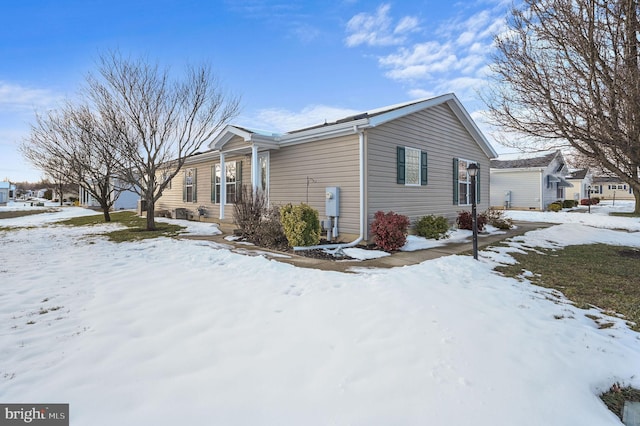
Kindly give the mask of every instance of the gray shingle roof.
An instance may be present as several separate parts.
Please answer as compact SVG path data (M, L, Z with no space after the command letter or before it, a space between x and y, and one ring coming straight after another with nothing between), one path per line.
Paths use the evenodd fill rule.
M549 165L558 154L558 152L554 152L538 157L526 158L510 160L503 160L495 159L490 161L490 167L498 169L523 168L540 167L545 167Z

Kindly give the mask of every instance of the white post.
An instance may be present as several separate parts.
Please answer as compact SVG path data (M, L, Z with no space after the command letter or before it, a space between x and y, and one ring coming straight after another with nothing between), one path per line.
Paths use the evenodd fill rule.
M255 194L259 186L259 166L258 149L258 145L252 144L251 168L251 172L252 190Z
M220 211L219 218L224 219L225 208L226 200L226 174L225 155L221 151L220 156L220 201L219 199L220 205Z

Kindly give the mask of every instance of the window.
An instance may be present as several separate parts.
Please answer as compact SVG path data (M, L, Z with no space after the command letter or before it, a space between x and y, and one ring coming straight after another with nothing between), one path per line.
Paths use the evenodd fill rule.
M269 161L270 159L269 152L266 152L259 155L258 159L259 163L259 167L258 188L262 191L264 195L268 198L269 177Z
M196 178L197 174L197 169L193 168L185 170L184 184L183 189L183 202L197 202L197 182Z
M397 147L397 183L409 186L414 186L427 185L427 180L428 176L427 169L427 153L418 149L407 147Z
M478 164L477 162L458 158L453 158L453 175L454 179L453 188L453 201L454 205L468 205L472 204L471 191L471 178L468 172L468 166L471 164ZM481 172L480 170L476 178L476 202L480 202L480 178Z
M236 202L236 198L240 191L240 187L241 183L240 179L241 175L241 162L230 162L226 163L225 162L226 176L224 184L226 185L226 204L232 204ZM214 203L220 203L221 191L221 168L220 164L215 164L212 169L212 194L211 201Z

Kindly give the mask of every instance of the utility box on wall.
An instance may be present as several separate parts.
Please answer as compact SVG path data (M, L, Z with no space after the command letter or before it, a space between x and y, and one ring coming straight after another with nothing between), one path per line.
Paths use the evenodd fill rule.
M339 217L339 196L340 192L339 187L326 187L326 216L331 217Z

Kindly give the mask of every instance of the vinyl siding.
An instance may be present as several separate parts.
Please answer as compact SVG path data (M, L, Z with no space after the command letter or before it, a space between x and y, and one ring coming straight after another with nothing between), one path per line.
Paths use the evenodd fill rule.
M275 205L295 204L303 202L318 210L320 219L325 218L325 188L335 186L340 188L339 221L340 234L359 234L359 159L358 154L359 146L358 135L354 135L288 146L270 152L270 189L269 194L270 202Z
M477 162L480 167L480 202L477 207L480 212L489 206L489 159L462 125L447 105L440 105L393 121L367 131L366 145L367 167L367 212L369 224L376 210L390 211L409 216L412 223L421 217L430 214L447 217L452 224L460 210L470 210L471 206L453 205L453 157ZM423 186L408 186L397 183L396 168L396 146L412 147L428 153L428 184Z
M171 189L165 189L162 196L156 204L156 211L161 210L168 210L172 211L178 208L185 208L192 214L197 215L197 208L200 206L205 206L207 214L204 220L219 220L220 205L211 202L211 184L212 166L220 163L219 159L202 162L194 162L184 166L172 180ZM193 202L183 202L183 187L185 176L185 170L189 168L194 168L197 170L196 181L196 193L197 201ZM229 163L237 161L242 161L242 184L251 184L251 173L250 158L243 156L231 156L227 154L225 157L225 163ZM230 223L233 219L233 204L225 204L225 221Z
M505 193L510 190L511 196L510 208L517 209L541 209L541 185L543 185L542 170L538 169L532 170L491 170L491 205L495 207L504 207L505 201Z

